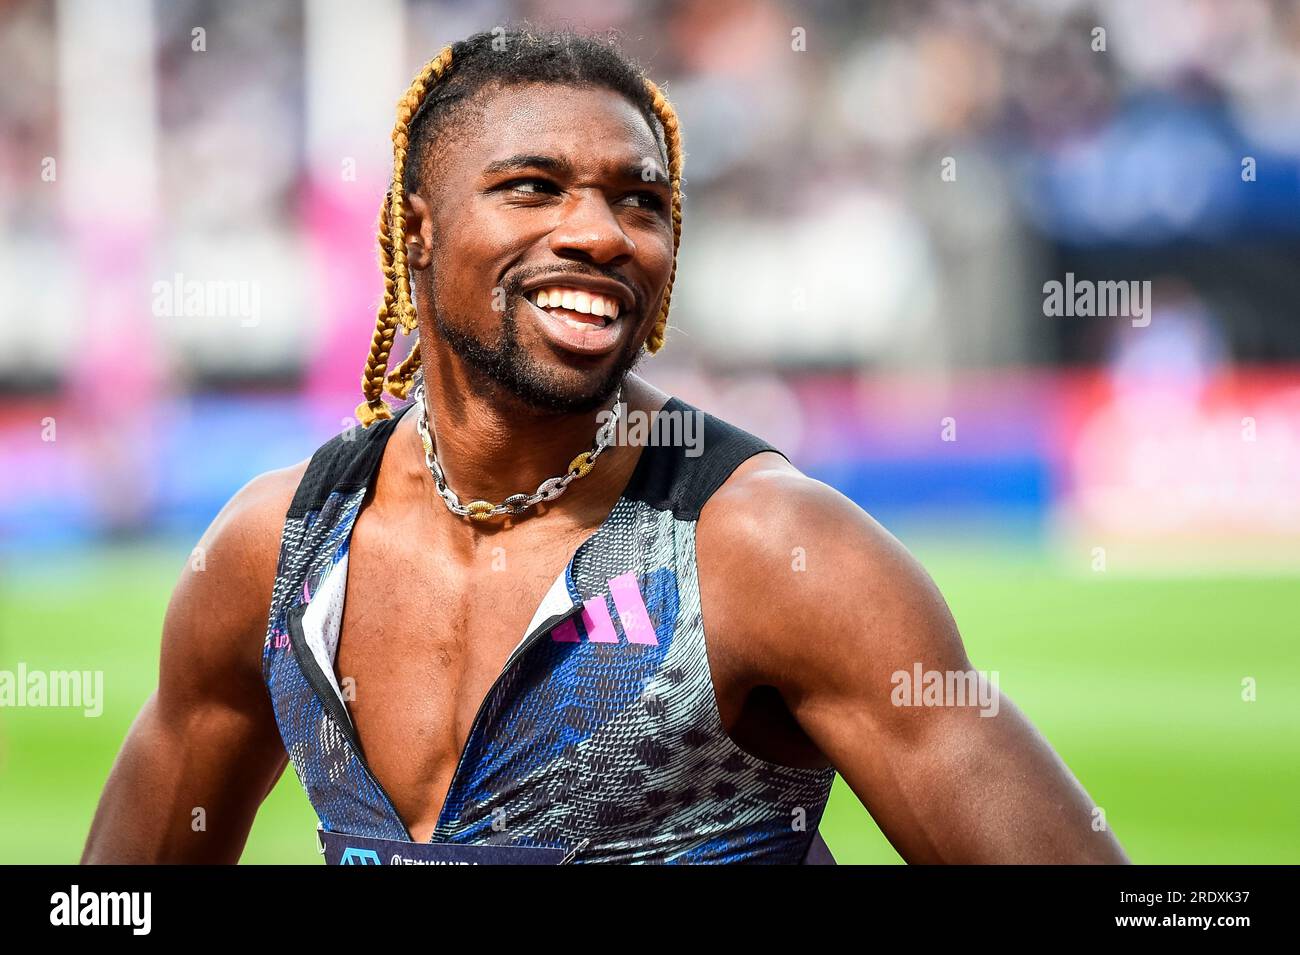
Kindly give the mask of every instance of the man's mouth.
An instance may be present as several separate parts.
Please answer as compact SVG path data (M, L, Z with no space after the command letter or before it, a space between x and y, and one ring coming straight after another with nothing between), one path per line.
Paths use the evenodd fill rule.
M529 293L530 301L551 316L580 331L606 327L619 316L620 303L614 298L579 289L560 286L549 286Z
M577 288L555 285L529 291L526 296L528 307L538 316L538 327L545 338L554 348L589 359L614 353L623 339L630 314L620 315L621 302L611 296Z

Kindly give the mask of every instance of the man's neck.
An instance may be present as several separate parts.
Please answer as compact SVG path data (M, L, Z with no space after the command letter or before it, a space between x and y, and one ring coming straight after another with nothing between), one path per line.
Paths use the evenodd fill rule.
M552 413L531 409L513 397L460 380L454 373L446 378L431 374L425 381L425 397L431 437L448 485L465 505L476 499L498 504L514 494L532 494L543 481L564 475L575 456L591 449L599 426L606 419L598 416L612 407L613 397L597 409L581 413ZM641 448L609 445L587 476L572 483L564 496L542 507L551 512L565 512L581 523L597 522L610 508L630 477ZM632 374L628 376L622 389L623 410L656 410L668 397ZM417 408L408 413L413 433ZM419 455L419 468L425 471L422 450Z

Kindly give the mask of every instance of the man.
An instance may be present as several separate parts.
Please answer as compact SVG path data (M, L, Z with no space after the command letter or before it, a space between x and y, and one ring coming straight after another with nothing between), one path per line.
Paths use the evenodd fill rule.
M681 446L612 443L611 414L629 421L696 413L629 372L642 353L662 345L680 228L681 147L676 118L663 95L609 44L569 34L475 35L429 62L398 106L393 184L379 221L385 292L358 408L365 431L340 435L300 465L256 478L228 504L202 539L207 570L183 575L165 618L160 685L133 727L108 782L86 846L85 861L237 861L259 803L291 759L328 836L347 834L346 861L371 844L387 851L504 849L506 862L803 862L817 850L816 830L835 772L846 780L905 859L912 862L1124 862L1115 837L1094 827L1093 803L1041 737L1004 697L935 706L898 705L897 673L973 673L941 595L899 544L844 496L804 476L762 441L709 416L698 457ZM419 344L392 374L387 371L396 331L419 330ZM383 389L415 400L394 417L382 400Z

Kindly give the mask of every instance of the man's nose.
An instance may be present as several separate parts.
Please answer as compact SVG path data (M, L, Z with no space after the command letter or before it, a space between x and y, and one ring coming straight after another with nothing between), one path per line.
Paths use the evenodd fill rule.
M636 251L635 243L623 230L603 194L594 190L574 197L567 206L562 220L551 233L550 242L553 253L563 258L578 260L600 265L621 265L630 260Z

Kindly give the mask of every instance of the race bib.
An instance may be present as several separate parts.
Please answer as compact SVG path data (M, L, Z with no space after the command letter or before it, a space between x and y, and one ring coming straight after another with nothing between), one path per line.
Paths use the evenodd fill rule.
M420 843L359 836L318 829L318 843L327 865L544 865L566 863L568 855L564 849L498 845L458 845L443 843Z

